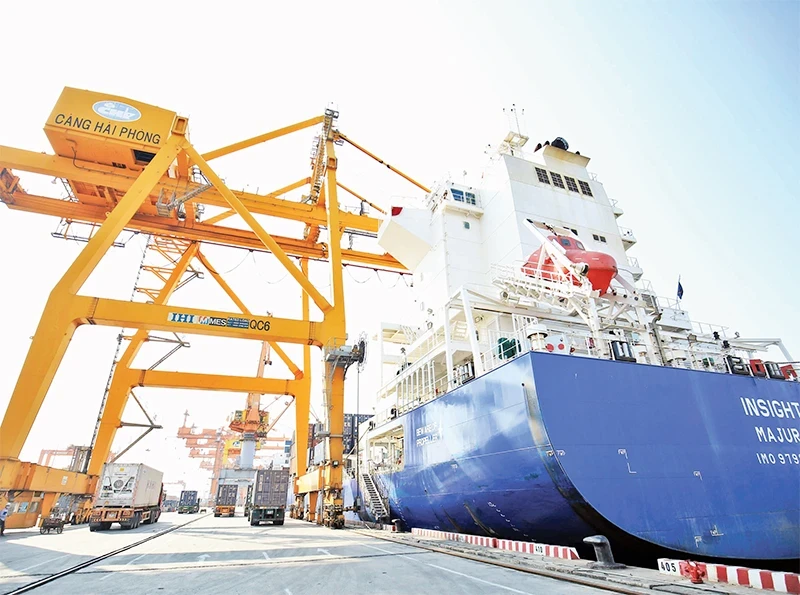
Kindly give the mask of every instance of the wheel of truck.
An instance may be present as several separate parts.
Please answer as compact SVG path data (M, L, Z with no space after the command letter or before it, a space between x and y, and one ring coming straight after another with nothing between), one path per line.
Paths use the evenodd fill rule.
M251 520L250 523L251 526L258 526L260 522Z
M283 525L284 523L284 521L282 520L280 521L274 521L273 524L276 525Z
M214 517L218 517L222 516L220 514L215 512L214 515Z
M102 522L101 525L101 530L110 530L112 525L112 522Z
M140 525L142 521L142 513L140 512L136 512L134 516L134 528L138 528Z
M56 529L57 534L61 534L63 531L63 526L58 526Z

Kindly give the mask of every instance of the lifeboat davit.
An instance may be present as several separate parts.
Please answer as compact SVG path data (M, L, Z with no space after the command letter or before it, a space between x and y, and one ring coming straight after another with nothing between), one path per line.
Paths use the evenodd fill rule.
M564 249L566 258L575 264L584 263L588 269L585 275L591 283L593 289L599 290L601 296L608 291L611 281L618 274L618 270L615 259L607 253L587 251L582 243L578 239L557 235L551 235L546 239L558 244ZM532 253L522 268L523 273L529 276L539 276L537 270L541 271L541 276L546 279L551 275L553 279L560 278L561 274L573 274L573 284L580 286L581 282L574 271L569 271L561 265L554 262L550 256L546 254L541 267L539 265L542 246Z

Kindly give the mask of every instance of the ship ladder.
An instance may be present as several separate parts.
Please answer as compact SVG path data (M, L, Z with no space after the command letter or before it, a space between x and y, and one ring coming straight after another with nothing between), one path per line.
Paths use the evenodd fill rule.
M365 490L368 502L368 508L373 514L376 520L381 520L386 519L389 515L388 507L384 501L370 473L361 473L363 486Z

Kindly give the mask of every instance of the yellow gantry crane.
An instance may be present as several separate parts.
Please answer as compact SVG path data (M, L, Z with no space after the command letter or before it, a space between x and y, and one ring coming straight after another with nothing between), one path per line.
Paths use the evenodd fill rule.
M118 96L65 87L44 128L55 154L48 154L0 146L0 200L11 209L57 216L68 226L77 223L95 226L88 242L50 294L0 428L0 501L26 502L26 515L11 514L8 526L31 526L40 512L44 516L61 493L93 494L100 469L107 459L132 387L182 388L294 396L296 407L297 476L294 485L299 504L307 493L312 512L322 497L322 515L316 521L332 527L343 527L342 472L343 391L346 368L358 358L357 348L347 344L342 273L345 262L400 273L405 268L390 255L342 248L342 234L376 235L381 219L340 209L338 190L343 189L365 204L373 204L339 183L336 147L347 142L426 192L426 188L341 134L335 127L338 113L329 109L322 115L206 153L199 153L187 137L188 120L174 112ZM20 453L77 326L86 324L136 329L114 369L86 473L59 470L19 460ZM136 369L131 365L152 330L263 341L290 369L291 378L249 377ZM201 251L204 243L270 252L301 287L302 315L298 320L250 311ZM230 190L209 163L216 159L312 126L322 129L313 146L310 176L265 195ZM123 230L146 232L173 251L173 260L149 303L129 302L79 294L84 283ZM306 465L312 346L322 349L324 365L324 404L327 414L331 462L308 473ZM197 260L230 298L235 309L225 311L170 306L170 298ZM61 179L69 191L67 199L28 194L15 172L29 172ZM301 239L268 234L255 215L305 222L305 231ZM331 277L331 296L325 297L309 278L309 260L327 261ZM304 345L302 368L288 357L281 344ZM308 186L303 202L282 198L287 192ZM247 224L247 230L222 225L236 215ZM219 214L204 219L205 207L225 207ZM327 229L327 244L319 241L321 226ZM311 304L319 311L312 317Z

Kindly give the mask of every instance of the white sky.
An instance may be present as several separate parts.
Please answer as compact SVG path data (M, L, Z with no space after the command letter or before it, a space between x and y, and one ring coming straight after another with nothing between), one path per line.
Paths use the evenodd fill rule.
M64 85L108 92L178 111L190 118L191 139L201 152L307 118L334 102L341 112L341 131L424 183L479 172L487 143L497 144L508 128L501 109L514 102L526 110L525 125L534 142L561 136L592 160L590 167L626 211L619 223L634 230L640 243L632 250L661 294L673 295L678 274L683 275L684 304L695 319L729 325L744 336L782 336L795 357L800 357L800 323L793 313L798 285L787 278L786 255L797 251L796 146L785 144L797 138L796 118L787 121L768 158L744 143L760 141L766 126L740 98L748 92L765 113L779 114L797 100L797 83L782 88L781 78L754 81L778 46L741 47L725 20L716 21L712 40L678 42L681 20L644 30L635 19L658 20L626 4L609 4L602 11L589 2L407 3L382 13L374 3L230 3L202 9L196 2L142 2L119 13L106 2L72 2L46 18L43 3L16 3L4 8L3 54L8 87L0 97L0 144L40 151L50 150L41 128ZM58 220L0 208L3 333L0 347L0 411L8 401L49 292L83 245L50 238ZM22 453L24 460L38 460L39 450L89 442L111 362L118 328L79 328ZM187 408L198 427L216 427L244 401L241 395L142 389L136 392L165 429L151 435L125 457L164 469L167 481L185 479L191 488L206 489L208 473L198 471L174 435ZM252 310L299 316L299 288L267 255L208 247L205 252L237 291ZM212 163L233 189L270 191L307 175L311 132ZM394 275L347 269L348 333L376 332L379 321L417 313L410 290ZM253 375L260 347L244 342L188 337L192 344L160 368ZM346 147L341 147L339 179L380 205L388 206L395 196L419 196L417 189ZM112 250L81 293L129 299L144 240L136 237L125 250ZM235 310L209 276L179 291L172 303ZM740 85L724 96L713 78L722 72L698 43L714 43L740 69L721 83ZM362 413L378 385L374 361L361 379ZM56 196L60 188L47 180L23 178L28 189ZM162 352L147 346L135 363L147 367ZM354 370L348 383L347 412L355 411ZM117 433L116 449L125 445L137 434L128 429ZM748 39L764 39L764 27L753 19ZM285 235L299 231L269 221L268 230ZM329 282L319 265L312 272L322 288ZM781 241L760 241L758 231L768 229ZM141 421L131 407L123 418ZM653 4L653 11L668 11L667 4ZM669 4L690 11L690 4Z

